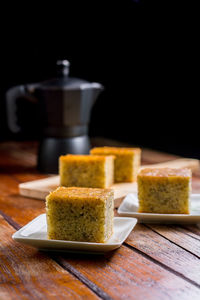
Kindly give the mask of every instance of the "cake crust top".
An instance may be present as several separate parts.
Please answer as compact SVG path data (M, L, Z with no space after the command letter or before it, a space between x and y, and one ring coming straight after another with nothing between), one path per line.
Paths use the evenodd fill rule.
M91 150L92 155L93 153L96 154L100 153L111 154L125 154L140 153L141 151L141 149L140 148L136 148L120 147L111 147L106 146L102 147L96 147L92 149Z
M86 155L66 154L68 155L64 155L60 156L60 160L65 161L89 161L87 162L94 161L104 161L108 159L113 159L116 157L112 156L108 156L104 155L106 156L94 155Z
M108 197L113 196L114 198L114 191L111 189L90 188L76 187L58 187L57 189L53 191L47 196L48 200L59 200L63 201L67 199L74 200L72 199L79 200L97 200L105 201Z
M144 168L146 169L142 169L138 175L138 177L174 177L191 177L191 170L186 168L181 168L177 169L173 168Z

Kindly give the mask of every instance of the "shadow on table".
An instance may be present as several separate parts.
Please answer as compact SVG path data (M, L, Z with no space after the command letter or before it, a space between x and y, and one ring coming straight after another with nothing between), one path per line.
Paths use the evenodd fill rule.
M80 260L85 263L87 262L91 264L93 262L95 263L98 259L98 262L106 263L106 262L112 258L112 257L116 252L119 248L108 252L104 252L100 253L100 252L74 251L75 250L69 251L62 251L64 252L58 251L51 251L53 252L45 251L39 251L45 253L54 260L58 262L60 264L64 266L69 263L67 262L73 260L74 263L78 263L79 261Z

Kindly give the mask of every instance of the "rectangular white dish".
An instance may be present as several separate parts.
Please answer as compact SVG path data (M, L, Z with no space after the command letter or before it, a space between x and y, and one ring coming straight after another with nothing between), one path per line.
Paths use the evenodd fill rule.
M100 243L78 242L73 241L53 240L49 240L47 237L47 233L46 214L42 214L33 220L18 231L14 233L12 237L15 241L32 246L40 250L51 251L68 251L72 252L76 251L87 252L97 252L101 253L113 250L119 248L126 239L130 233L133 229L137 222L136 218L128 218L114 217L114 232L111 238L105 243Z
M191 205L191 210L190 214L166 214L144 213L139 213L138 210L138 201L137 194L128 194L124 199L118 209L118 213L120 216L133 217L138 219L138 222L143 223L165 223L169 224L170 223L174 224L187 223L195 224L196 223L200 223L200 194L191 194L191 199L190 197Z

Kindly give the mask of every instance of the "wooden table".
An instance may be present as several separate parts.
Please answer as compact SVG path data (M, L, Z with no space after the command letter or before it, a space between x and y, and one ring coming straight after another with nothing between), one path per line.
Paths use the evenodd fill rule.
M0 300L19 299L136 299L180 299L200 299L200 230L197 225L183 226L169 226L138 224L121 248L105 255L64 254L48 253L39 252L35 249L13 241L11 236L15 231L40 214L45 212L45 205L43 201L25 198L18 194L18 183L45 177L36 171L36 153L37 143L28 142L24 143L5 142L0 144ZM168 155L145 150L143 154L143 163L148 163L165 161L175 157ZM200 192L200 176L198 172L193 175L193 192Z

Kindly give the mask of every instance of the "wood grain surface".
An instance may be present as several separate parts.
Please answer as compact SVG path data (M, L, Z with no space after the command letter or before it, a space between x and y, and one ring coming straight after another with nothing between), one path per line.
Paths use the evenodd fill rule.
M13 227L11 226L0 216L1 240L0 247L0 299L45 299L52 299L57 296L60 299L73 299L77 298L94 299L98 299L98 297L78 279L67 271L62 268L61 266L44 254L32 248L24 246L13 241L11 237L15 231Z
M39 174L36 169L36 159L37 143L27 142L9 142L0 144L0 281L0 299L113 299L200 299L200 228L196 225L173 226L145 224L145 225L138 224L127 239L123 246L117 250L105 255L66 254L41 252L13 241L11 237L15 231L40 214L45 212L45 203L39 200L22 197L18 193L18 183L44 178L44 174ZM143 150L143 164L162 162L178 157L167 154L159 153L149 150ZM196 170L193 177L193 191L200 192L200 174ZM105 142L100 145L108 143L113 144L109 141Z

